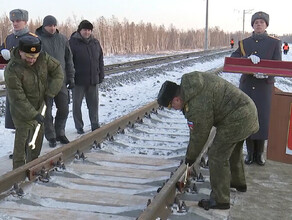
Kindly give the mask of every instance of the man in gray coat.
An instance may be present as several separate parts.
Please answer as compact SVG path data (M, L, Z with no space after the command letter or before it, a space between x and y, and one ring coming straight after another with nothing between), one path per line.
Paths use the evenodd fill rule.
M70 48L68 39L64 35L60 34L57 28L57 21L54 16L48 15L43 20L43 25L36 30L36 34L39 36L42 41L42 50L46 52L60 62L63 70L64 76L64 80L63 85L59 93L53 98L47 98L46 100L47 108L44 126L45 126L45 137L49 142L49 147L55 147L58 140L63 144L69 143L69 141L65 134L65 128L67 119L69 112L69 102L70 98L68 89L72 89L75 85L74 80L74 73L75 73L71 50ZM52 112L53 101L54 101L57 109L55 120L55 122L53 117Z
M264 143L268 138L269 122L271 101L271 97L274 87L274 77L256 73L255 75L244 74L241 76L239 88L243 91L255 102L258 112L260 128L258 132L246 139L247 151L248 153L245 159L245 164L249 165L255 162L260 165L265 165L265 160L263 155L264 149ZM251 24L254 30L251 36L239 42L239 46L237 50L232 53L231 57L239 57L250 58L252 63L256 64L260 62L261 59L274 60L282 60L281 45L282 45L280 40L267 34L266 29L269 24L269 14L260 11L255 13L252 17Z

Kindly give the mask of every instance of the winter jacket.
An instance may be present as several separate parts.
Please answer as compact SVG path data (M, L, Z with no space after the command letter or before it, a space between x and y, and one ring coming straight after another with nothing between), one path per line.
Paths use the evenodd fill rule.
M33 33L29 32L28 28L24 28L23 30L19 31L15 34L13 33L7 36L5 40L0 49L0 50L5 49L7 49L11 51L13 49L18 46L19 42L19 39L24 36L31 34Z
M53 97L58 93L62 86L64 77L60 63L55 59L44 52L41 52L34 65L30 66L20 58L18 46L11 52L11 59L4 71L5 80L10 104L10 110L14 124L17 127L27 123L33 125L35 122L34 117L41 112L41 108L44 102L45 95Z
M64 77L64 83L68 85L68 80L73 79L75 71L72 57L72 53L70 47L69 42L65 36L59 33L57 29L55 34L51 34L49 33L41 26L36 30L36 34L38 35L42 42L42 50L46 52L60 62L63 70L65 74Z
M89 39L85 39L81 36L79 32L74 32L71 36L69 41L73 56L73 60L75 71L75 85L81 85L85 86L98 84L102 82L104 78L104 70L103 53L102 49L98 40L91 36Z
M183 112L188 121L188 124L190 128L190 139L186 155L186 159L191 160L196 160L203 148L207 140L212 127L216 127L216 138L223 143L228 143L230 144L239 142L258 130L257 110L252 100L244 93L230 83L215 75L206 73L194 72L183 75L180 86L181 92L181 97L184 103L184 107Z
M274 87L274 76L270 76L265 79L260 79L256 78L252 75L248 74L243 74L240 79L240 83L239 88L243 91L254 101L256 105L258 110L260 127L259 131L251 136L251 139L265 140L268 139L269 121L271 101L271 97ZM270 36L266 33L258 35L254 33L249 37L242 41L245 54L242 53L242 49L238 48L234 53L232 53L231 57L247 57L251 55L256 55L262 59L273 60L282 60L281 44L282 45L280 40L276 38Z

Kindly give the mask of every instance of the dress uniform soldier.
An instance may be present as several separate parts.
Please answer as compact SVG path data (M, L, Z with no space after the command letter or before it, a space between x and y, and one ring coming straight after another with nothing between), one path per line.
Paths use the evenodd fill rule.
M265 160L263 155L264 149L264 143L268 138L269 120L271 101L271 97L274 87L274 76L265 76L265 75L257 73L253 75L247 74L243 74L240 79L240 83L239 88L243 91L255 102L258 112L260 128L258 132L252 135L246 140L247 150L248 153L244 162L248 165L255 162L260 165L265 165ZM239 57L250 58L252 63L256 64L260 62L260 59L275 60L282 60L281 45L282 45L280 40L267 34L266 29L269 24L269 15L261 11L256 13L252 16L251 25L254 30L251 36L239 42L239 46L237 50L231 54L231 57Z
M230 209L230 187L234 187L239 191L244 192L247 190L243 162L243 156L242 152L244 139L258 130L258 122L256 106L248 96L230 83L215 75L206 73L197 72L193 72L182 76L180 86L173 82L167 81L163 84L159 92L157 100L160 105L166 107L171 107L177 110L181 110L187 119L190 130L190 138L187 150L185 162L192 165L200 154L207 140L212 127L216 127L216 134L212 144L208 151L209 166L210 172L210 179L212 191L209 199L204 199L200 201L198 205L206 209Z
M40 132L35 144L37 146L33 150L27 145L31 140L38 123L42 124L44 117L40 114L44 103L45 97L54 97L60 90L63 83L63 77L64 77L60 63L55 59L44 52L41 52L41 42L37 36L28 35L23 37L19 41L19 46L12 50L11 55L11 59L4 71L5 80L10 104L10 111L16 129L15 136L13 156L13 170L36 158L39 156L41 150L43 139L43 126L41 126Z
M19 40L22 37L31 34L27 26L28 18L28 13L26 10L20 9L13 9L15 10L10 11L9 16L11 23L12 21L13 27L13 33L7 36L5 40L0 49L2 57L8 62L10 59L10 54L11 50L17 46L18 46ZM11 129L15 129L9 110L9 101L7 97L6 96L5 117L5 128Z

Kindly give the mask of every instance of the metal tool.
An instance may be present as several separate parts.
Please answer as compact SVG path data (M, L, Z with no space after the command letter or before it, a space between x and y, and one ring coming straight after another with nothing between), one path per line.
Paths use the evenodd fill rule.
M29 143L28 146L31 147L32 150L35 149L35 143L40 129L41 125L39 122L38 124L33 135L32 139ZM45 115L46 109L47 108L46 104L44 104L42 109L41 114L43 116Z

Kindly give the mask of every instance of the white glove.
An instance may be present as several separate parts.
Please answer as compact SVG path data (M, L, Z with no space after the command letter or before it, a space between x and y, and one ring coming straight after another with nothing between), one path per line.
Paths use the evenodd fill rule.
M6 60L10 60L10 51L7 49L2 49L1 52L2 57Z
M253 76L258 79L263 79L268 78L268 76L262 73L254 73L254 75Z
M251 55L247 58L251 59L252 63L255 64L259 63L260 62L260 58L258 56L254 55Z

